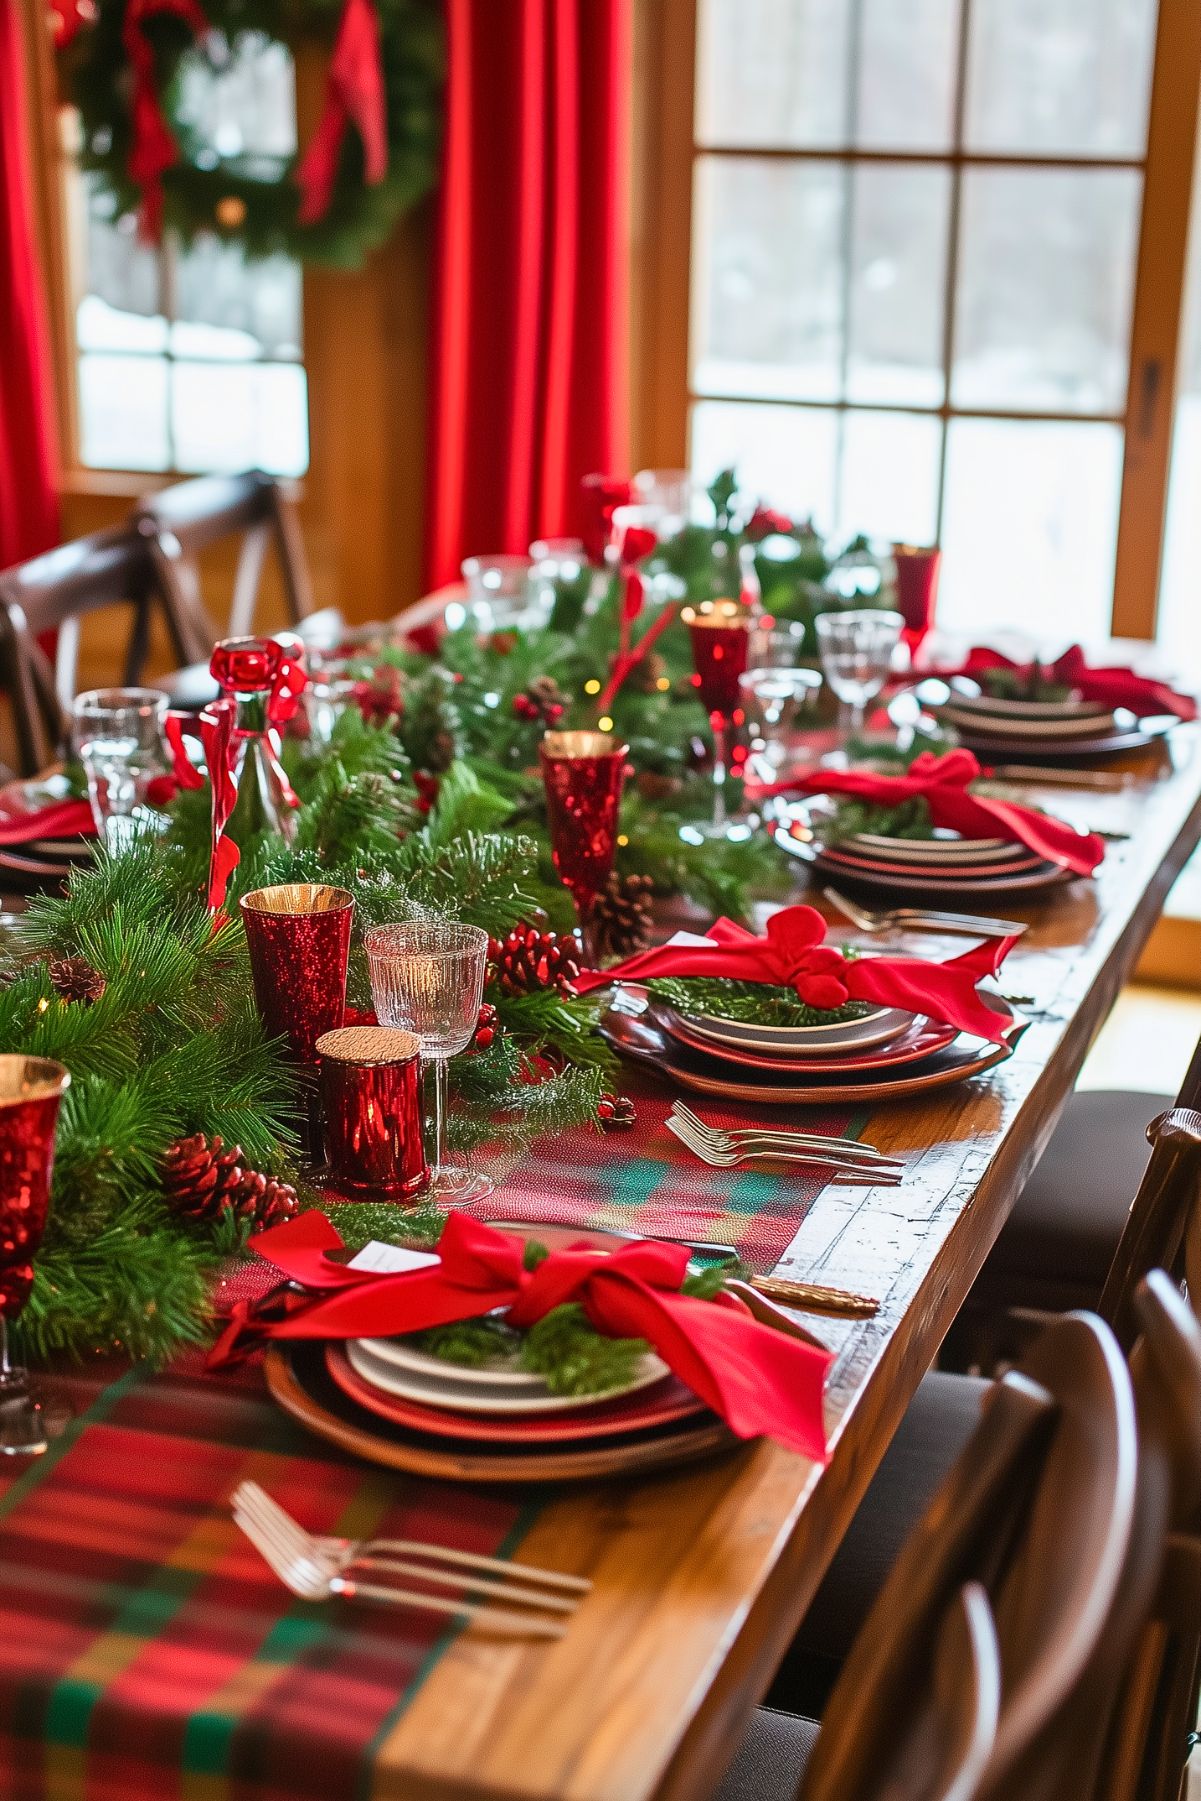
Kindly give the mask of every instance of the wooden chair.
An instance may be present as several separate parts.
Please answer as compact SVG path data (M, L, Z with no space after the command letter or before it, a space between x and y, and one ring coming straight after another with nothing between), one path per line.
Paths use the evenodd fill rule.
M124 528L86 536L0 573L0 646L7 689L12 699L21 773L32 776L57 758L66 740L68 710L76 692L81 623L87 616L109 609L131 609L132 620L122 659L121 678L123 686L140 682L148 653L151 620L156 611L162 614L176 657L186 655L183 628L159 582L146 542L136 533ZM53 664L41 650L37 637L50 631L58 634Z
M299 524L292 504L280 484L258 471L226 476L206 476L174 485L141 500L134 516L135 526L144 538L161 583L186 631L187 648L181 662L205 663L218 638L250 636L268 553L274 550L281 577L289 624L295 626L313 612L311 585ZM241 538L241 542L228 617L215 624L204 603L199 565L200 555L221 542Z
M1053 1324L1023 1367L995 1383L972 1437L908 1540L856 1640L816 1733L812 1723L762 1711L719 1793L719 1801L784 1801L782 1738L789 1733L803 1801L931 1801L935 1797L1063 1801L1068 1745L1060 1723L1097 1662L1102 1634L1108 1659L1124 1654L1113 1620L1136 1530L1137 1438L1132 1384L1113 1334L1094 1317L1076 1314ZM988 1636L983 1608L996 1638L1001 1676L994 1732L983 1750L990 1701Z

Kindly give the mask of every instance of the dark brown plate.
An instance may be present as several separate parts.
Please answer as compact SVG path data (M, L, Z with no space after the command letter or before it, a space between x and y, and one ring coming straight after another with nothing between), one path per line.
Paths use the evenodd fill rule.
M318 1342L269 1345L263 1363L268 1390L280 1406L315 1435L377 1465L438 1478L489 1483L553 1482L639 1473L692 1461L735 1446L740 1442L711 1412L689 1417L649 1430L635 1431L597 1443L561 1444L556 1448L472 1445L377 1418L341 1392L326 1369L324 1344Z
M1094 739L1039 738L1014 735L991 736L960 723L956 724L956 735L961 743L984 760L1010 763L1033 762L1071 767L1076 761L1110 757L1151 745L1182 722L1174 715L1144 717L1133 727L1104 734Z

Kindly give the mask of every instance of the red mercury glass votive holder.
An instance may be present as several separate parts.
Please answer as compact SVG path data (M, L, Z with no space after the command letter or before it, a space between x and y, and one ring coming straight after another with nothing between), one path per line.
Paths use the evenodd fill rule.
M258 889L243 896L240 905L249 948L256 1004L267 1035L285 1038L294 1057L307 1064L315 1064L317 1039L343 1024L353 902L350 892L324 884L296 883Z
M911 660L934 624L941 559L940 547L919 547L898 543L893 546L896 610L903 619L901 638L909 648Z
M555 870L572 896L581 925L586 925L594 904L613 867L621 796L627 767L628 747L603 731L569 730L545 732L540 752Z
M21 1311L33 1283L33 1257L42 1240L48 1215L57 1118L62 1095L70 1084L70 1074L61 1064L47 1059L9 1054L0 1055L0 1320L14 1319Z
M353 1026L327 1032L318 1040L327 1166L323 1176L337 1189L361 1197L375 1196L397 1201L409 1201L424 1191L429 1181L423 1141L420 1042L416 1035L400 1028Z
M739 679L748 667L751 615L747 608L732 600L721 600L683 609L682 618L689 628L697 687L701 700L710 714L718 713L728 721L739 704Z

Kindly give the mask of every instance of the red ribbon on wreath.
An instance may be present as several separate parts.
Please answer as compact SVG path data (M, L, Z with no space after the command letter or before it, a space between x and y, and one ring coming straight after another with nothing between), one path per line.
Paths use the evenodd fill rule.
M321 118L295 175L302 194L297 217L302 225L314 224L327 214L332 199L343 140L348 122L353 121L363 143L365 185L377 185L385 179L388 166L385 85L382 65L380 21L374 0L345 0L334 45Z
M134 76L131 106L132 139L127 164L128 174L140 189L139 234L145 242L156 244L161 240L163 220L163 175L180 160L179 147L161 108L155 80L155 51L144 30L146 21L159 13L174 16L187 25L197 39L205 37L211 26L197 0L128 0L122 26L122 41Z

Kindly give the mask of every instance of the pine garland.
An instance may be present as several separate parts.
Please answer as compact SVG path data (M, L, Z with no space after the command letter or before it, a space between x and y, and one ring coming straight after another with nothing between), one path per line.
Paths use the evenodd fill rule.
M861 1017L871 1010L869 1003L850 1001L837 1009L818 1009L801 1002L792 988L722 978L660 978L647 981L648 990L673 1008L686 1013L775 1027L806 1027L840 1023Z

